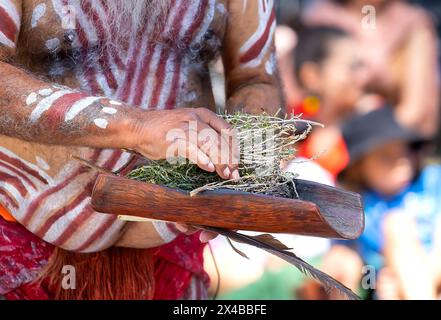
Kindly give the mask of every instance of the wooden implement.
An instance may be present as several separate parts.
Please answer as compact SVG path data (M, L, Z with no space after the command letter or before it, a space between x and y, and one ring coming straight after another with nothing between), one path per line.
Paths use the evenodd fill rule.
M304 180L294 180L300 199L292 199L254 194L229 190L206 191L193 197L187 192L107 174L100 174L95 184L92 196L92 206L96 211L109 214L133 216L166 221L236 230L243 230L274 233L285 233L329 238L352 239L358 238L364 229L364 217L360 195Z

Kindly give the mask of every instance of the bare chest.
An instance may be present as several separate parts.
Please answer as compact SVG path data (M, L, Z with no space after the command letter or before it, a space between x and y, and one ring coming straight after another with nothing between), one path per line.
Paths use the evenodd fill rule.
M204 64L212 60L219 51L223 39L227 15L226 0L171 0L170 8L162 19L164 23L158 30L156 17L147 17L143 23L135 27L130 24L115 26L105 0L24 0L22 22L18 48L20 61L31 69L55 78L72 76L78 66L93 66L105 62L104 68L118 68L122 71L130 69L130 62L133 57L133 51L142 51L135 55L138 63L151 58L158 46L172 52L176 59L183 61L190 60L194 63Z

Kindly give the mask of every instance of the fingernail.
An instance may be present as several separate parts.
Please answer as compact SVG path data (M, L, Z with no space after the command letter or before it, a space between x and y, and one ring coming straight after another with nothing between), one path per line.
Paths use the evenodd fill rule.
M211 162L209 162L208 167L210 171L215 171L215 167L213 163Z
M223 173L225 177L229 178L231 174L231 172L229 168L227 167L224 171Z
M176 229L182 233L184 233L188 231L188 227L180 224L175 224Z
M211 239L210 234L206 233L207 232L202 232L199 237L199 239L202 243L206 243L210 241Z
M239 180L240 179L240 175L237 169L235 170L234 170L232 174L232 178L235 180Z

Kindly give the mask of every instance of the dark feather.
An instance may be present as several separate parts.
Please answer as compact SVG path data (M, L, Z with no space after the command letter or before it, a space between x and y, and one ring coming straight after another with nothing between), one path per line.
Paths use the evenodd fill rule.
M252 246L262 249L282 259L296 267L303 273L310 276L324 285L327 290L337 290L350 300L358 300L361 298L358 296L348 288L325 273L315 268L291 252L284 250L286 249L281 250L269 243L265 242L265 236L264 241L260 240L263 238L248 236L232 231L224 229L209 227L202 227L200 228L212 232L217 233L237 242L245 243ZM283 247L287 247L283 245Z

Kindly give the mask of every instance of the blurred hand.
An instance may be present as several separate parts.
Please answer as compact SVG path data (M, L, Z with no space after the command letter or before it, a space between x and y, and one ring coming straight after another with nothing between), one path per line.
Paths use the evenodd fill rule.
M181 224L175 224L176 228L181 232L187 235L191 235L200 230L198 229L187 225ZM199 238L201 242L206 243L210 241L211 240L215 239L218 235L214 233L206 231L202 231Z

